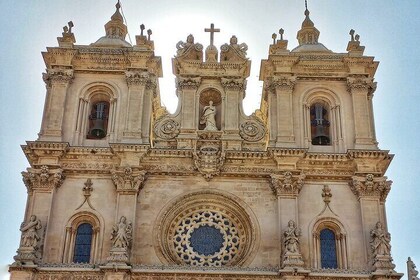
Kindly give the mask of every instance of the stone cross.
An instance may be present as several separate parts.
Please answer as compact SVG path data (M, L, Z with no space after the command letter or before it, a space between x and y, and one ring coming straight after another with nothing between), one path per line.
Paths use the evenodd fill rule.
M213 46L214 37L214 33L216 32L220 32L220 29L216 28L214 28L214 24L212 22L210 28L205 28L204 32L210 32L210 45Z

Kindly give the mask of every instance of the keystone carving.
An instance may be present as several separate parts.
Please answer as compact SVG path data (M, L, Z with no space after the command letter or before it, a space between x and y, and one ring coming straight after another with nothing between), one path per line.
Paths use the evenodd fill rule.
M383 177L375 178L373 174L367 174L366 177L356 176L352 176L352 182L350 183L350 187L353 193L358 196L359 200L362 197L376 197L380 199L380 201L385 201L388 194L391 188L392 181L388 180L387 181L387 177Z
M111 177L114 184L116 186L117 192L128 193L138 193L141 189L144 182L146 178L146 171L142 170L133 171L132 167L126 167L122 170L111 170Z
M271 175L271 187L273 192L277 197L282 196L297 196L304 184L305 175L302 171L299 175L294 175L289 171L285 171L282 175L274 174Z
M48 166L44 165L39 169L31 169L26 172L22 172L23 180L24 183L27 188L28 192L32 192L34 190L47 191L51 191L55 188L59 188L62 184L65 178L64 174L62 169L53 170L49 170Z

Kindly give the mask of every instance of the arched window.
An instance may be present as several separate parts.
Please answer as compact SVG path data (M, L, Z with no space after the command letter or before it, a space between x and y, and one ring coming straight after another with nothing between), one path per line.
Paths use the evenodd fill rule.
M343 225L336 219L329 217L324 217L317 221L314 225L312 245L311 246L312 264L314 268L333 269L348 269L348 262L347 235Z
M73 262L76 263L89 263L90 261L92 242L93 232L93 228L91 224L87 223L83 223L78 226L76 234L74 250Z
M89 129L87 138L92 139L101 139L107 136L107 132L109 113L109 102L104 101L100 101L92 104L91 112L89 116Z
M327 228L320 231L320 250L321 264L321 268L334 268L334 269L338 268L337 258L336 245L336 238L335 233L331 230Z
M104 223L102 218L100 219L94 213L86 211L82 211L73 215L69 220L66 226L66 230L64 238L62 259L63 263L96 263L99 259L101 249L100 245L103 241L103 234L104 230L103 225Z
M310 112L311 138L312 145L331 145L330 129L330 125L329 116L326 104L319 102L315 102L317 103L312 104L310 108Z

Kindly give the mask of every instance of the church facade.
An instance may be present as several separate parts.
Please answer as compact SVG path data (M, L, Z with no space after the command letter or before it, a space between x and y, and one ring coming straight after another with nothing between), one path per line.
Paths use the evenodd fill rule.
M213 43L214 32L221 32L212 25L204 30L210 33L210 44L205 48L190 35L176 44L176 54L172 61L179 103L173 115L161 105L158 80L162 75L161 57L155 55L151 32L142 25L134 46L125 41L127 29L117 3L116 11L105 26L106 35L90 45L76 45L71 21L58 40L58 47L49 47L43 56L47 69L43 76L47 91L41 129L37 141L29 141L22 147L31 167L21 174L28 191L27 207L21 229L22 236L14 262L10 267L11 279L254 279L400 279L403 275L394 271L384 202L393 183L384 175L393 157L388 151L379 149L376 141L372 100L376 85L374 77L378 64L373 57L365 56L357 34L352 29L346 53L334 53L318 41L319 34L306 9L305 18L297 35L299 45L290 51L282 30L273 35L267 59L261 61L260 76L263 86L260 108L248 116L244 114L242 106L251 65L246 53L248 47L234 36L218 49Z

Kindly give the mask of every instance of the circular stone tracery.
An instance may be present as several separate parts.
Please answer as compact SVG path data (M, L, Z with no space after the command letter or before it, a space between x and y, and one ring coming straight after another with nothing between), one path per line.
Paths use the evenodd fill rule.
M155 239L158 245L158 256L171 263L182 265L205 266L240 266L253 260L251 256L255 254L259 238L259 232L256 228L256 219L241 207L236 201L224 195L210 191L202 191L183 196L164 211L156 221L155 228Z
M238 232L234 224L227 217L220 213L213 211L201 211L192 214L184 218L178 223L174 237L174 244L175 250L178 256L185 264L205 266L220 266L226 264L235 257L239 249L239 239Z

